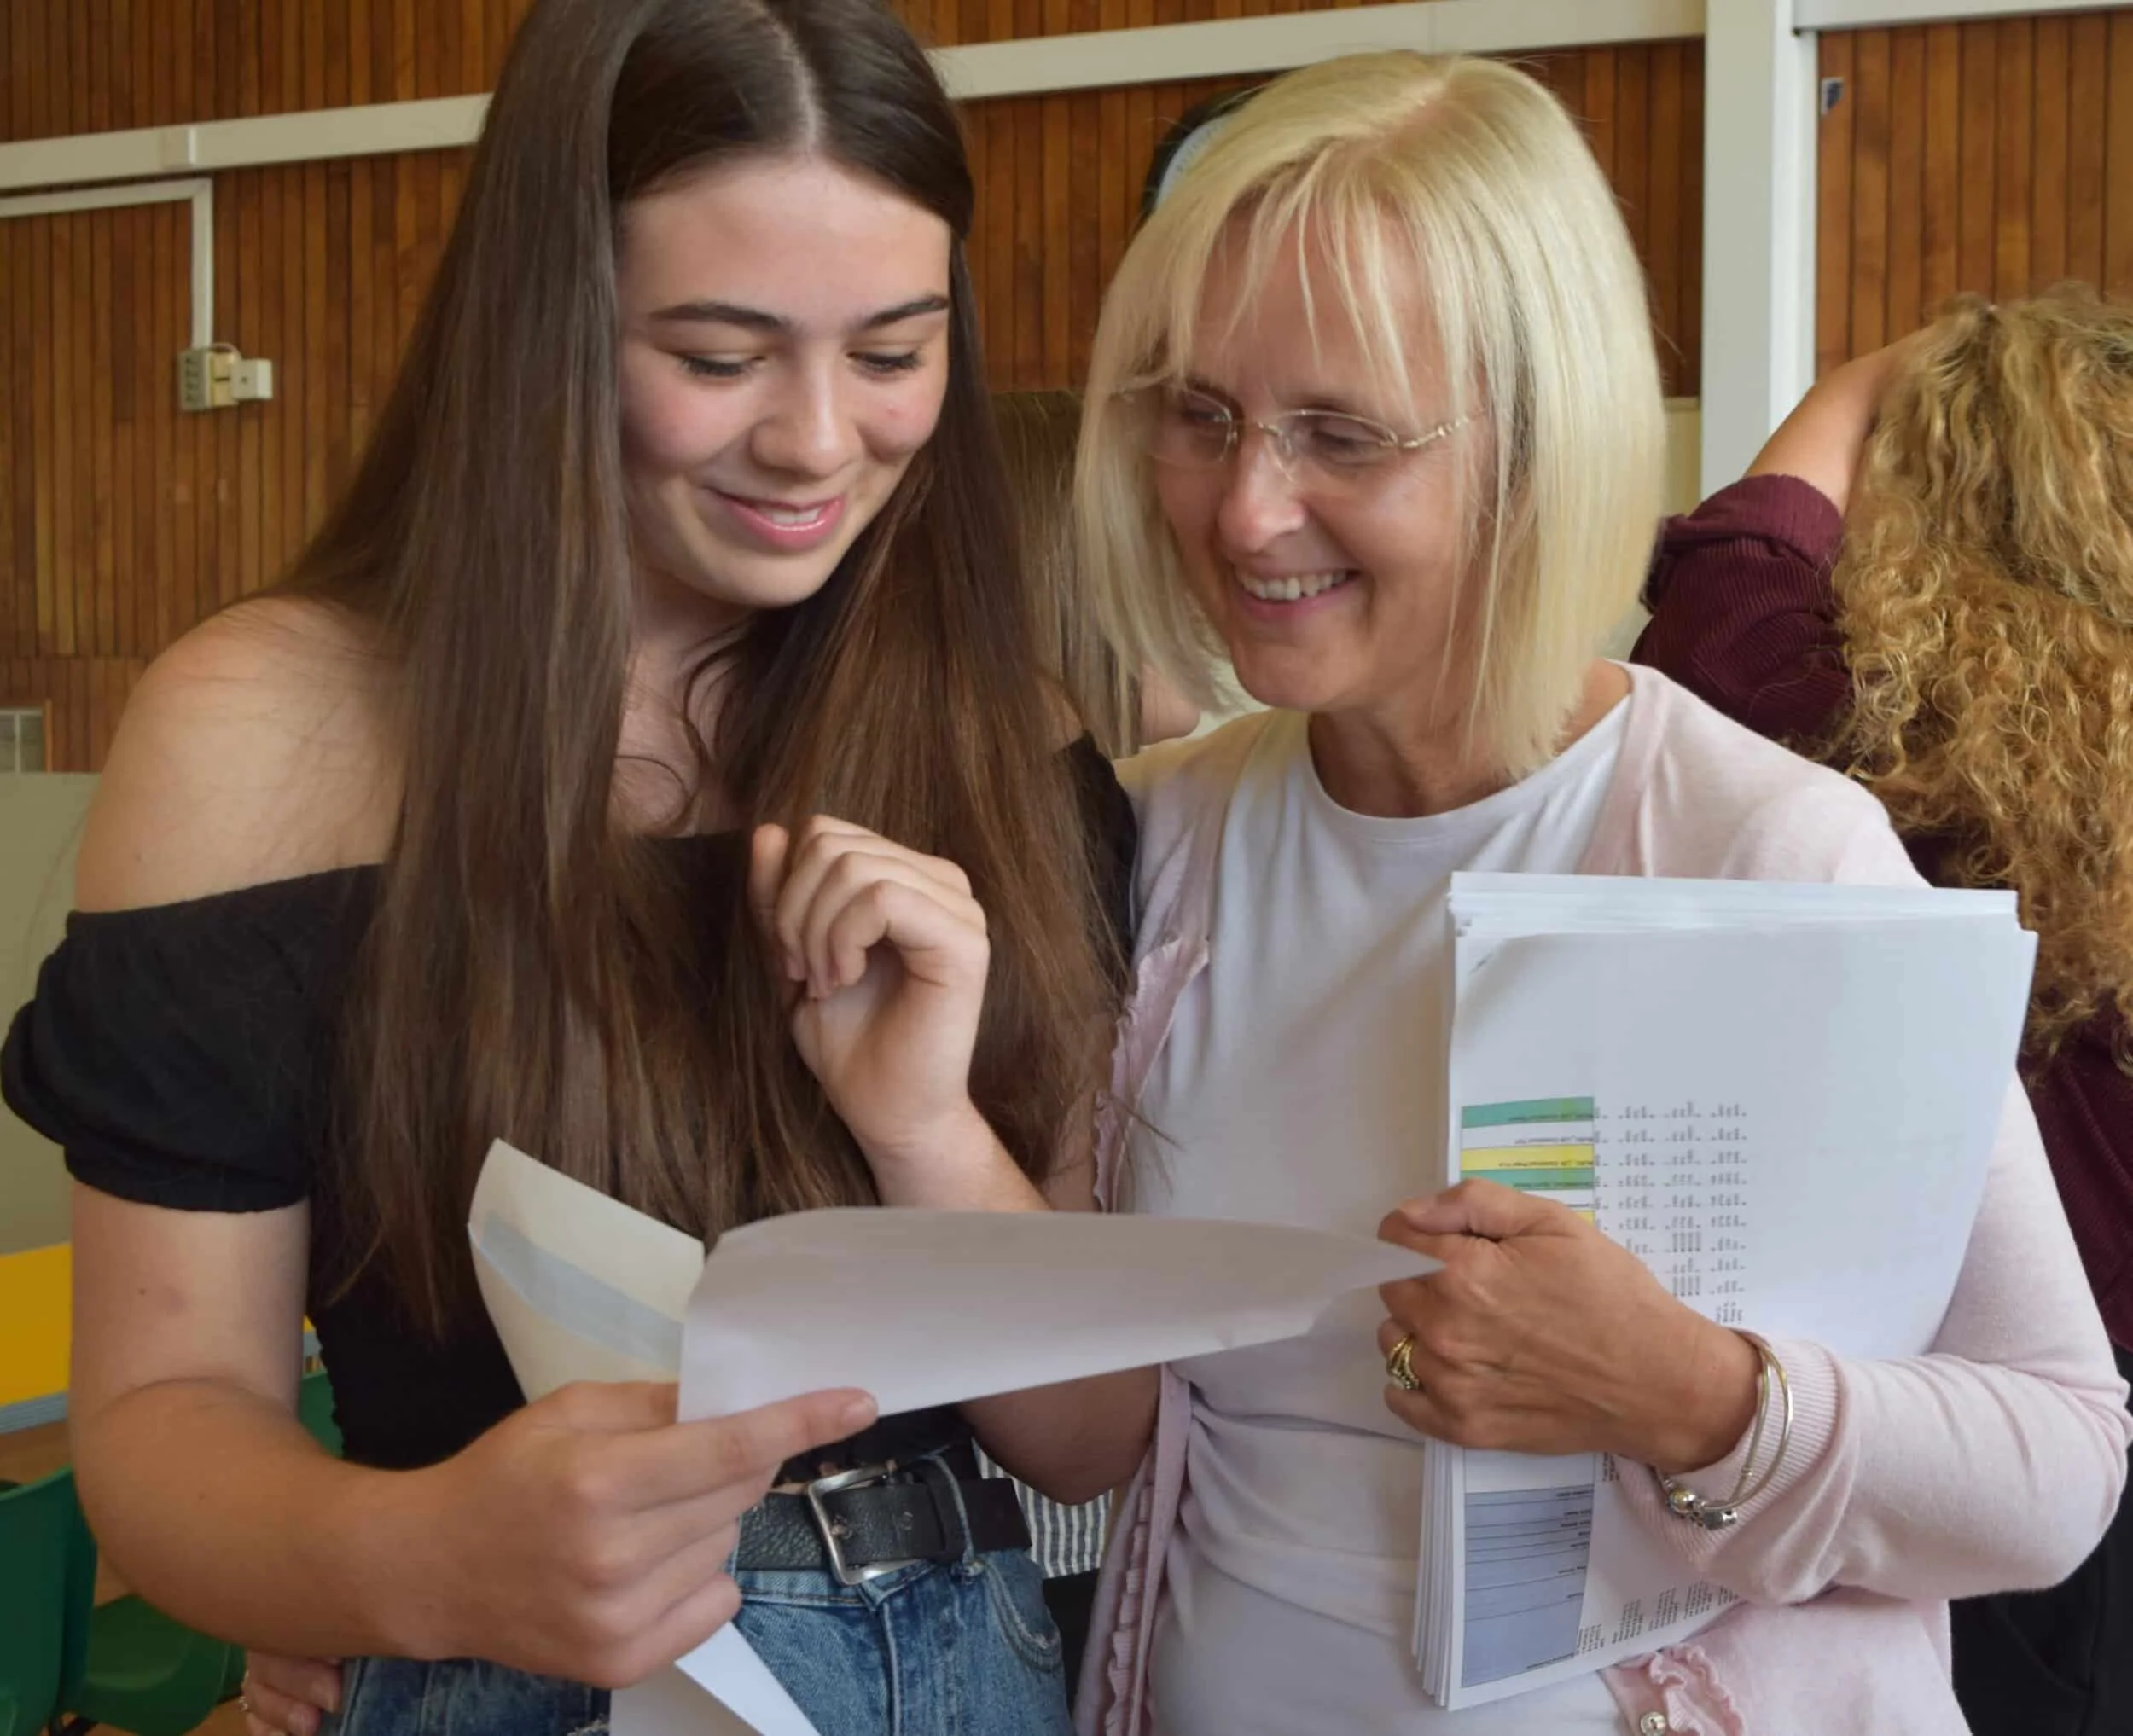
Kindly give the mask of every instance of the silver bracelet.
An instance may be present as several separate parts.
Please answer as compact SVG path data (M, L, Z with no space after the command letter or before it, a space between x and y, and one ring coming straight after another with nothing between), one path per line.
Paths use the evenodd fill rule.
M1768 1342L1757 1333L1735 1329L1758 1353L1760 1361L1757 1408L1741 1474L1730 1495L1723 1501L1713 1501L1657 1470L1654 1472L1670 1512L1712 1530L1721 1530L1736 1524L1741 1507L1767 1489L1785 1459L1793 1424L1793 1399L1785 1368ZM1780 1398L1779 1427L1775 1448L1758 1473L1756 1464L1770 1418L1773 1387Z

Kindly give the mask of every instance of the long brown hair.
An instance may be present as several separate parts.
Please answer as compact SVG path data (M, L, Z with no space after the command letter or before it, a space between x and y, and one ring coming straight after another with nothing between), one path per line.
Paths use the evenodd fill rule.
M1949 871L1959 884L2013 886L2040 945L2027 1033L2031 1054L2043 1056L2103 1007L2133 1023L2133 306L2070 284L2026 301L1996 306L1973 295L1956 301L1900 363L1863 456L1832 584L1857 695L1839 745L1903 833L1944 839ZM2133 1071L2123 1036L2118 1063Z
M577 1177L696 1234L794 1209L875 1199L866 1164L793 1051L776 980L736 880L712 909L673 851L618 825L613 801L631 627L631 565L620 452L614 235L629 200L679 177L747 156L806 150L870 177L944 218L952 233L950 369L937 433L821 591L706 653L690 700L716 669L718 711L696 764L747 825L827 811L962 864L991 916L993 961L972 1094L1023 1166L1038 1176L1098 1077L1107 993L1078 814L1031 647L963 253L974 194L954 113L919 47L875 0L537 0L511 47L441 266L390 400L350 492L290 582L372 624L399 671L394 724L405 790L352 1011L340 1181L357 1266L379 1259L414 1319L442 1333L473 1298L464 1219L480 1154L500 1135ZM721 946L684 943L708 925Z

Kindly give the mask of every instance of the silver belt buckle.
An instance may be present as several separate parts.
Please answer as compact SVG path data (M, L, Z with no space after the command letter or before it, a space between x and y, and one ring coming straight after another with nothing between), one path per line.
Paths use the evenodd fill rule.
M824 1497L843 1490L885 1484L904 1467L876 1466L854 1469L817 1478L809 1484L805 1493L828 1557L831 1571L839 1582L848 1587L857 1586L928 1559L918 1555L853 1567L844 1555L839 1521L828 1512ZM920 1492L920 1486L914 1485L914 1494Z

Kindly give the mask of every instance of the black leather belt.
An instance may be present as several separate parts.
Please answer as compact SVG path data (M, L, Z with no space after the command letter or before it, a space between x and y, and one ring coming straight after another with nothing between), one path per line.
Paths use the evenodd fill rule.
M856 1584L915 1562L959 1560L965 1553L1030 1547L1030 1533L1010 1481L956 1475L963 1465L976 1468L967 1449L897 1465L861 1467L817 1478L801 1494L771 1494L742 1518L735 1566L757 1570L827 1570L846 1585Z

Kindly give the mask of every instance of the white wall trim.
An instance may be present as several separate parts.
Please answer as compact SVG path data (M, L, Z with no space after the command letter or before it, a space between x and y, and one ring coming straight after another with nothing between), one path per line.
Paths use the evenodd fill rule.
M2107 0L1795 0L1795 27L1805 31L1884 27L1918 23L2117 9Z
M1398 45L1435 52L1510 52L1699 36L1704 30L1707 0L1409 0L1409 3L1097 32L944 49L934 54L944 83L959 99L968 100L1276 71L1361 49ZM182 171L212 172L264 165L445 148L471 144L479 135L489 98L476 95L0 144L0 191L142 179Z
M944 49L934 55L944 83L960 101L1280 71L1352 52L1397 47L1435 53L1508 53L1700 36L1705 28L1706 0L1411 0L1404 3L1078 34Z
M269 165L445 148L471 144L478 136L489 99L486 95L352 107L178 126L132 130L0 145L0 189L73 185L148 177L182 170L212 172Z
M1797 0L1720 0L1712 9L1706 38L1700 483L1704 494L1741 476L1764 439L1812 384L1815 356L1817 38L1797 26Z
M204 348L213 343L213 185L209 178L195 178L78 189L68 191L0 200L0 219L180 201L190 203L191 347Z

